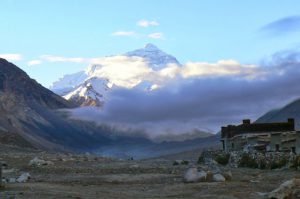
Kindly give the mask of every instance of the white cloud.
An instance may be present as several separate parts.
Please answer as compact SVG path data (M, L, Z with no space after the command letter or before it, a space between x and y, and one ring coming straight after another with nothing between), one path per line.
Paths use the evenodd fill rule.
M22 55L20 54L0 54L0 57L6 59L10 61L18 61L22 60Z
M96 59L90 60L94 63L98 63L95 65L91 65L87 70L90 76L95 76L107 79L112 83L117 86L128 88L132 88L140 83L145 79L147 79L147 77L152 71L152 70L144 59L140 57L115 56L114 56L112 57L107 57Z
M148 35L149 38L156 39L163 39L164 38L164 34L159 32L155 33L153 33Z
M32 60L27 63L29 66L39 65L42 64L42 61L40 60Z
M197 62L189 62L183 65L170 64L160 70L153 70L148 61L141 57L117 56L98 58L94 58L66 57L50 55L42 55L39 60L33 60L29 62L29 65L35 65L44 62L65 62L90 64L87 70L90 76L95 76L106 79L113 85L130 89L144 82L147 82L153 85L152 90L156 90L165 86L170 82L173 82L182 79L206 78L223 77L227 76L239 78L250 79L262 76L267 73L267 71L254 65L248 65L242 64L234 60L221 60L215 63Z
M160 24L156 21L141 20L137 22L137 25L142 27L157 26Z
M45 61L52 62L66 62L79 63L83 63L87 61L85 58L75 57L70 57L72 58L59 56L49 55L42 55L40 58Z
M221 60L216 63L196 62L189 62L183 66L181 70L181 74L184 78L195 77L209 77L228 76L241 76L250 78L262 73L262 72L257 66L253 65L244 65L234 60Z
M87 59L91 65L88 67L87 72L89 76L95 76L107 79L113 84L120 87L128 88L132 88L144 82L148 82L153 85L152 90L164 87L170 82L178 81L181 79L198 78L198 79L210 77L210 78L227 76L248 79L252 79L260 76L266 73L266 71L254 65L245 65L233 60L222 60L216 63L194 62L189 62L184 65L170 64L160 70L156 71L152 69L147 60L141 57L114 56L110 57Z
M132 37L138 35L133 31L118 31L111 34L114 36L123 36Z

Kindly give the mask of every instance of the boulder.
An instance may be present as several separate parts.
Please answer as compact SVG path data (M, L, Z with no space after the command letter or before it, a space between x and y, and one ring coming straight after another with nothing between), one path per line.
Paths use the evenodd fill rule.
M219 174L214 174L213 177L213 181L216 182L225 182L226 180L224 176L218 173Z
M184 176L184 181L188 183L197 182L202 182L206 180L206 173L205 171L201 171L199 172L197 168L189 168L186 172Z
M189 161L185 160L175 160L173 163L174 167L176 165L188 165L189 163Z
M232 175L231 171L226 171L222 172L222 174L226 181L231 181L232 177Z
M53 165L53 162L49 161L47 161L40 159L37 157L33 158L31 161L30 159L29 166L39 166L37 167L41 166L48 165Z
M206 181L208 182L212 182L213 180L213 172L209 171L208 170L206 177Z
M30 178L31 177L29 173L24 173L20 175L16 180L16 182L21 183L27 182Z
M300 179L295 179L295 178L281 184L279 187L268 194L268 198L271 199L290 199L294 198L293 194L294 195L296 191L300 189Z
M9 178L8 181L8 183L16 183L16 178Z

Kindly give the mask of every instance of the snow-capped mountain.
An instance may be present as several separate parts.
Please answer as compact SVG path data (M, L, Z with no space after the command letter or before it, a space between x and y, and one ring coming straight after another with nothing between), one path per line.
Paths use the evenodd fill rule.
M72 74L66 75L55 82L53 84L49 89L62 96L66 99L72 101L81 106L102 106L107 99L107 92L114 87L123 87L127 88L138 87L140 88L146 85L145 90L149 91L154 86L151 83L143 81L139 78L139 71L145 72L157 71L167 67L168 64L173 64L180 65L176 58L160 50L159 48L152 44L146 44L143 48L128 52L122 55L100 58L100 63L89 65L86 70ZM108 77L108 68L113 75L110 75L111 78ZM144 63L151 68L147 70ZM129 75L131 77L126 79L125 74ZM131 69L129 66L130 63Z
M87 80L82 84L77 87L72 91L65 95L63 97L68 100L74 102L79 105L84 106L94 106L101 107L104 103L106 98L105 95L109 89L107 85L108 81L103 79L99 79L94 77Z
M52 84L52 86L50 86L50 90L51 90L57 94L61 95L61 96L65 95L73 90L78 86L84 82L88 77L88 75L84 72L86 71L81 71L73 74L69 74L64 76L57 81Z
M134 56L141 57L147 60L149 63L152 69L157 70L164 68L166 65L171 64L175 64L180 65L176 58L162 51L157 47L155 45L148 43L150 44L145 45L144 48L138 49L124 54L127 56L133 57Z

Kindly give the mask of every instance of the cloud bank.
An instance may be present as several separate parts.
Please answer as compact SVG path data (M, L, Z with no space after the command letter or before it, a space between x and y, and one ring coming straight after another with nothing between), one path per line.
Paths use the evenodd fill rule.
M274 54L272 58L266 61L262 61L261 66L249 65L244 65L232 60L225 60L214 63L190 62L182 66L170 65L159 71L152 71L142 59L138 60L135 67L135 75L127 78L136 80L128 82L138 82L135 78L139 77L140 83L129 88L121 87L111 90L108 96L108 100L102 110L95 108L88 107L73 110L73 117L81 118L111 125L129 132L136 130L144 133L149 137L154 139L162 135L176 135L196 131L208 131L218 132L222 125L238 123L243 119L248 118L254 120L269 110L280 107L293 100L299 98L300 88L299 84L300 68L300 57L298 52L294 51L285 51ZM151 92L146 92L139 88L144 82L148 82L158 87ZM107 67L104 73L109 77L114 74L109 74ZM128 69L129 65L123 65ZM124 56L117 59L124 59ZM113 60L104 60L110 62Z

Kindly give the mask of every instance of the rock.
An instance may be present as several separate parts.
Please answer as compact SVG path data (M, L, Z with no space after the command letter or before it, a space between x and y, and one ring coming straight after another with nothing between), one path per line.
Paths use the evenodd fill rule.
M209 171L208 170L206 177L206 181L208 182L212 182L213 180L213 172Z
M188 165L189 163L189 161L185 160L175 160L173 163L174 167L176 165Z
M220 167L214 164L210 164L212 165L208 165L210 171L214 174L221 173L221 169L219 168Z
M205 182L206 180L207 173L205 171L201 171L199 172L198 173L198 180L196 181L201 182Z
M49 161L47 161L40 159L37 157L33 158L35 159L30 160L29 165L30 166L40 166L49 165L53 165L53 162Z
M16 180L18 183L22 183L27 182L30 178L31 177L29 173L24 173L20 175Z
M9 178L8 181L8 183L16 183L16 178Z
M222 174L226 181L231 181L232 177L232 175L231 171L226 171L222 172Z
M298 189L299 191L300 187L300 179L295 179L294 177L294 179L287 181L281 184L279 187L268 194L268 198L273 199L290 199L294 198L293 196L297 190Z
M200 171L199 173L197 168L189 168L186 172L184 176L184 181L189 183L194 182L202 182L206 180L206 172L204 171Z
M176 160L173 162L173 166L180 165L182 161L183 160Z
M128 168L134 169L138 169L139 167L139 165L135 164L133 165L132 165Z
M3 169L2 172L3 174L7 174L16 172L17 170L13 168L11 169Z
M214 174L213 177L213 181L216 182L225 182L226 180L224 176L218 173L219 174Z

